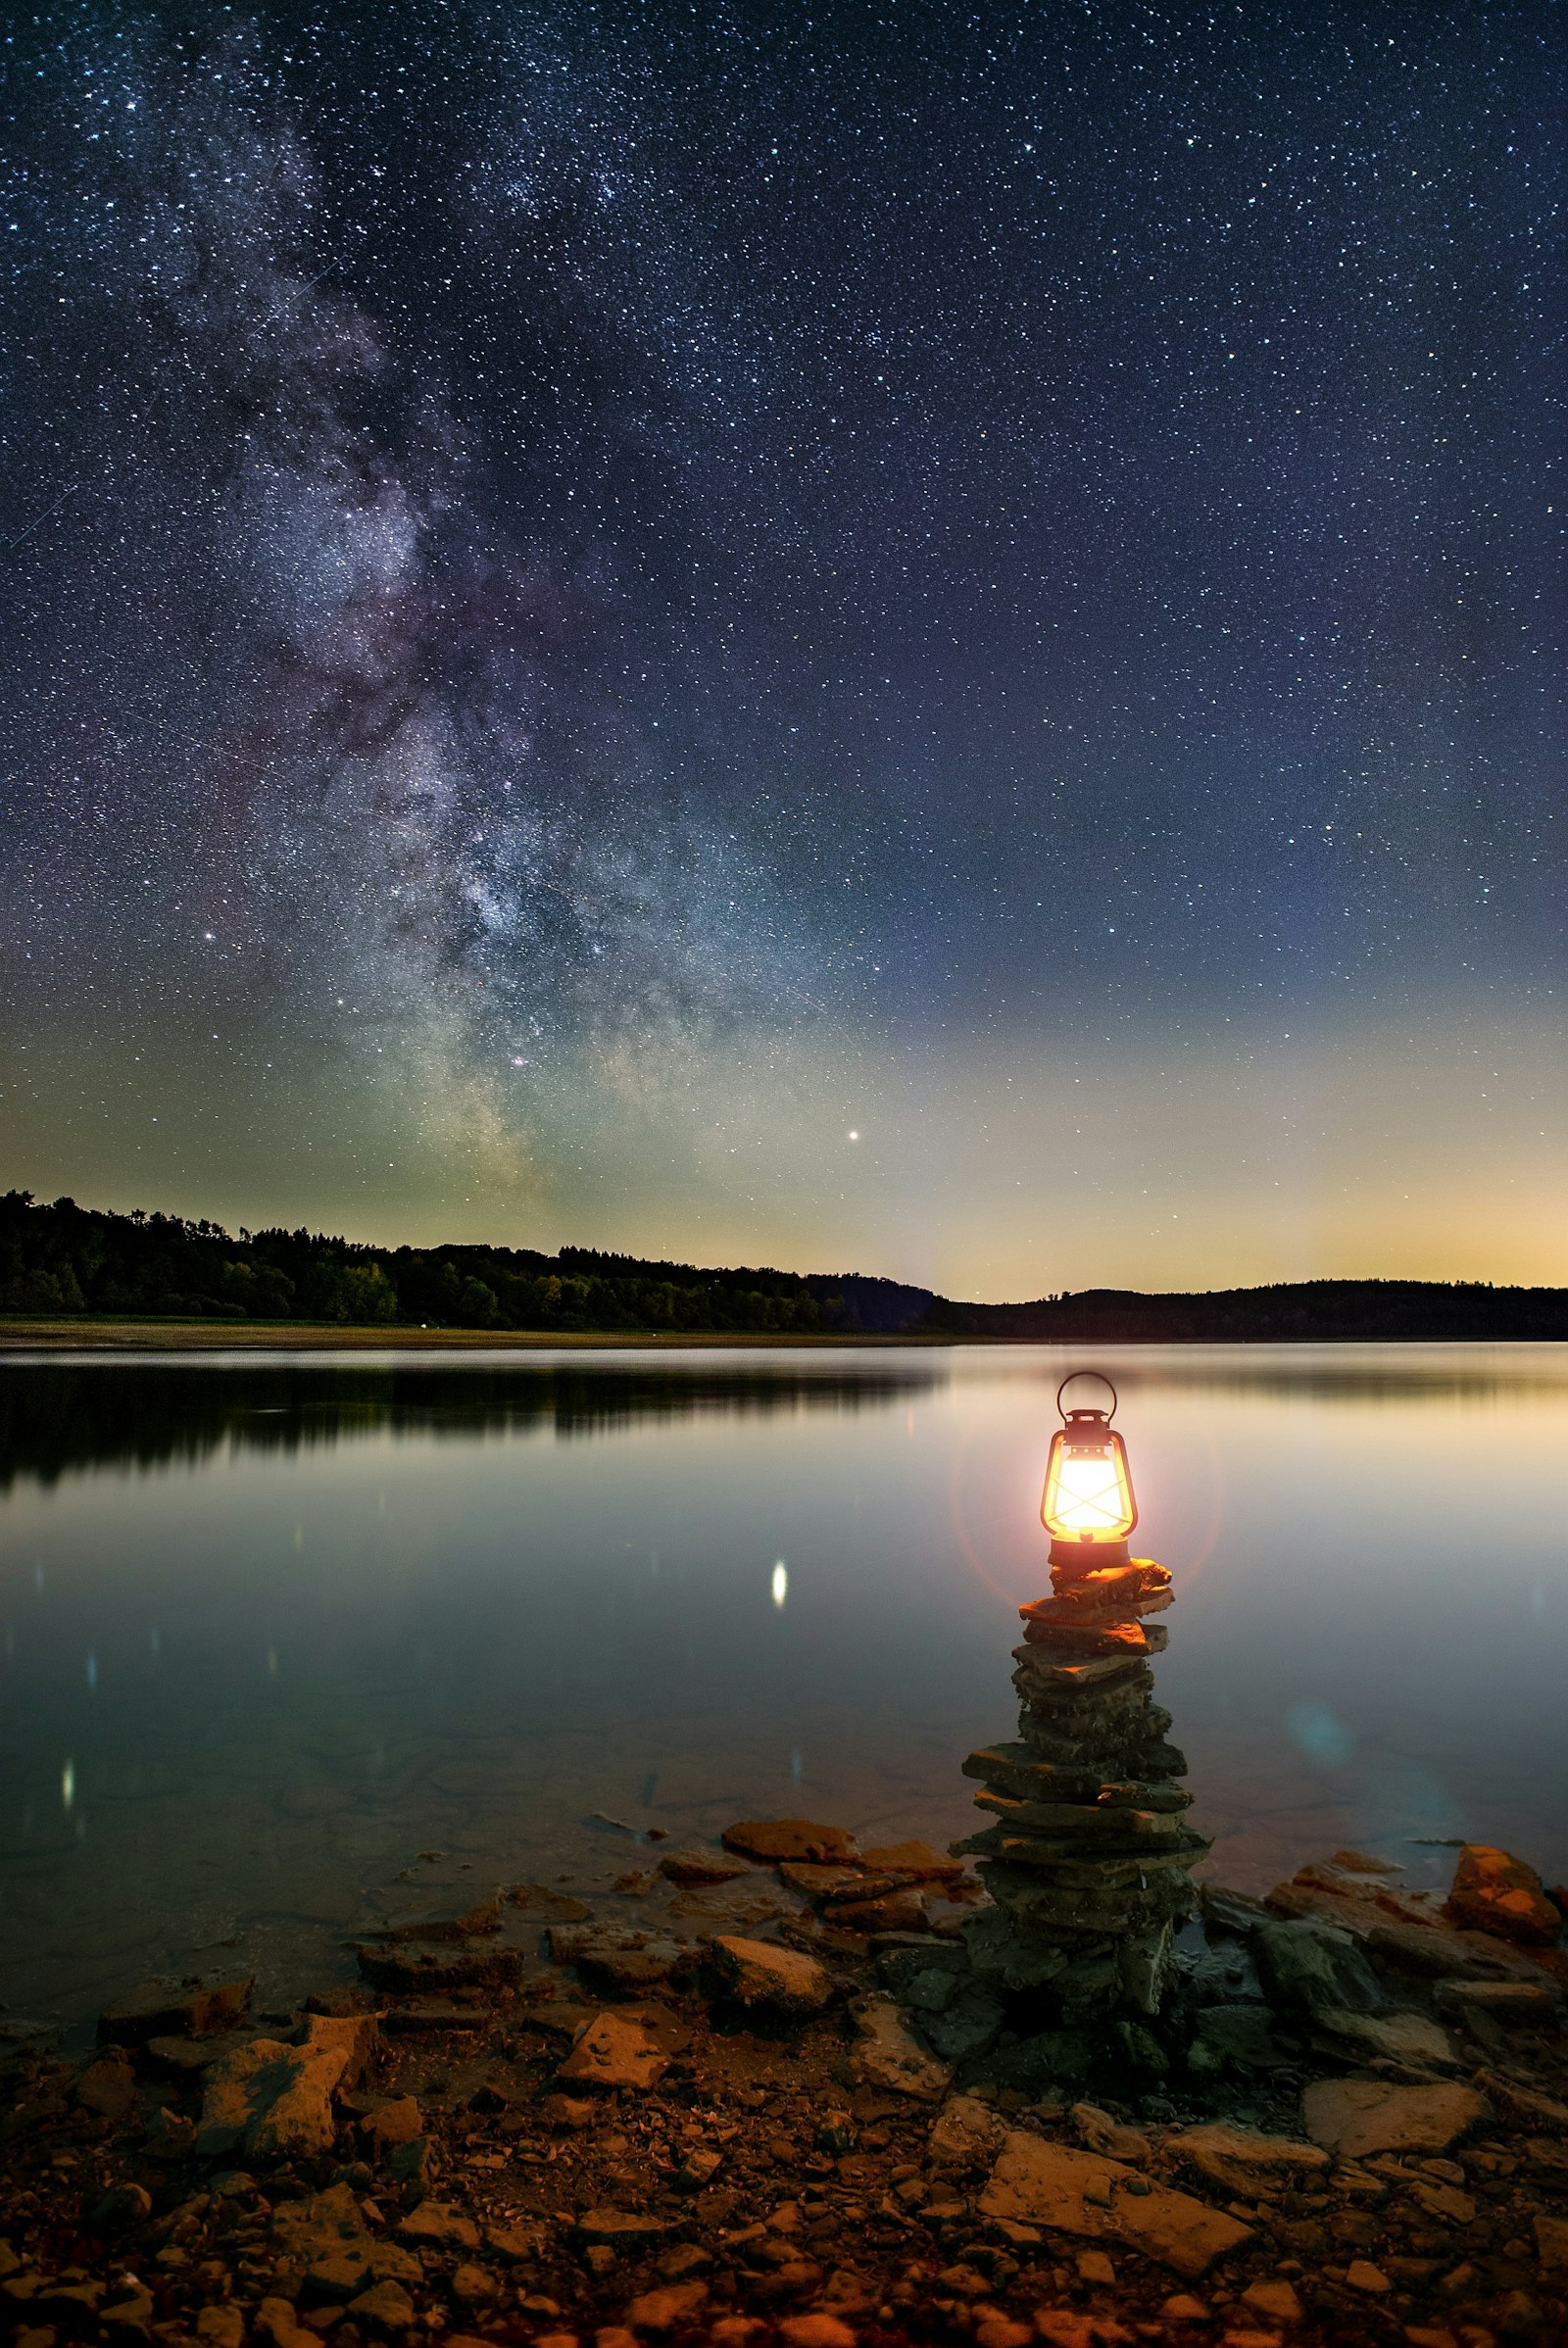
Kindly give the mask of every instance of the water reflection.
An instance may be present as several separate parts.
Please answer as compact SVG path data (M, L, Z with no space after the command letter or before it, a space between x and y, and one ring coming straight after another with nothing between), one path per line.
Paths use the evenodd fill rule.
M547 1430L564 1439L609 1435L642 1422L701 1418L748 1419L796 1412L858 1414L926 1392L944 1373L940 1357L874 1357L852 1368L800 1363L788 1357L702 1355L677 1368L658 1359L632 1364L507 1359L504 1368L471 1361L428 1362L415 1355L387 1367L200 1363L127 1365L122 1358L62 1366L56 1357L0 1366L0 1492L23 1476L48 1487L74 1472L122 1462L142 1467L196 1466L221 1449L289 1453L373 1437L450 1436L465 1441Z

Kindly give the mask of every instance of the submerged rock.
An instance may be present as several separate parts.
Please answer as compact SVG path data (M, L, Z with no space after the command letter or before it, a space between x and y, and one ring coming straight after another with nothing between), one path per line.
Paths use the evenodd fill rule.
M860 1852L855 1837L839 1827L796 1819L768 1821L743 1821L726 1829L721 1838L724 1848L758 1862L805 1861L820 1864L847 1865L859 1864Z

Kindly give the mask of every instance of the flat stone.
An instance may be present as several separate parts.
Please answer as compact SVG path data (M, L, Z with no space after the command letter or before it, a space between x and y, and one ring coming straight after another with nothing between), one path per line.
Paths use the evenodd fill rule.
M850 2009L857 2036L853 2059L857 2075L864 2082L900 2094L934 2102L943 2099L952 2083L952 2067L933 2056L907 2029L893 1998L876 1994L858 1999Z
M1167 2139L1168 2149L1235 2197L1253 2201L1259 2193L1274 2193L1288 2188L1310 2189L1311 2180L1329 2168L1329 2154L1317 2143L1265 2134L1233 2123L1217 2122L1173 2131Z
M755 1861L773 1864L788 1860L842 1865L859 1864L860 1852L855 1837L842 1828L797 1819L738 1822L722 1834L723 1848Z
M839 1901L827 1909L824 1920L837 1929L863 1933L894 1932L907 1932L918 1929L925 1922L925 1913L919 1891L906 1887L867 1899Z
M473 2221L454 2206L425 2199L400 2220L397 2230L402 2239L446 2247L476 2249L479 2245L479 2231Z
M491 2254L513 2264L530 2263L542 2258L548 2245L548 2231L542 2225L533 2226L494 2224L485 2226L483 2236L485 2247Z
M995 2157L1006 2132L1003 2122L988 2102L960 2093L948 2098L933 2126L925 2155L931 2167L941 2170L963 2171L989 2164Z
M250 1976L229 1981L208 1983L157 1980L145 1982L106 2008L99 2021L98 2035L106 2041L136 2045L158 2035L205 2036L227 2029L243 2017L250 2005L254 1982Z
M320 2334L300 2324L292 2303L281 2296L270 2295L261 2300L253 2320L254 2332L263 2340L270 2343L272 2348L318 2348ZM105 2321L111 2320L106 2312Z
M362 2132L369 2137L376 2152L413 2141L423 2132L422 2115L417 2100L412 2096L404 2096L380 2104L361 2121Z
M1540 1876L1523 1862L1494 1846L1468 1843L1460 1851L1453 1883L1444 1911L1455 1924L1526 1946L1555 1946L1564 1918L1545 1894Z
M624 2311L626 2326L635 2332L666 2332L694 2320L708 2299L710 2286L701 2279L659 2287L634 2299Z
M960 1861L944 1856L923 1840L911 1839L901 1843L869 1849L862 1853L862 1861L867 1870L876 1873L891 1873L915 1882L951 1882L962 1877L965 1872Z
M203 2106L194 2145L197 2156L210 2158L239 2148L256 2159L309 2156L329 2150L336 2134L335 2093L360 2076L377 2033L374 2017L337 2018L311 2016L302 2045L259 2038L222 2056L205 2073Z
M457 2266L447 2285L452 2296L469 2307L479 2307L495 2301L502 2295L503 2286L498 2277L485 2268L471 2261L464 2261Z
M88 2064L77 2079L74 2100L80 2107L116 2122L125 2119L137 2105L140 2096L132 2064L122 2054L101 2057Z
M579 2213L574 2228L585 2242L617 2248L644 2245L661 2239L668 2230L667 2222L644 2212L625 2211L611 2207L594 2207Z
M1346 2275L1347 2286L1367 2295L1379 2296L1387 2293L1392 2287L1389 2277L1376 2266L1364 2260L1355 2260L1350 2263Z
M558 1964L567 1965L612 1987L634 1990L653 1987L666 1981L691 1952L680 1942L637 1928L593 1923L586 1925L555 1924L547 1932L552 1956Z
M1540 2136L1568 2135L1568 2105L1492 2072L1477 2073L1477 2082L1502 2117L1517 2128Z
M245 2330L244 2313L239 2308L225 2304L206 2308L200 2311L195 2319L194 2337L208 2348L242 2348Z
M1379 1982L1349 1934L1313 1919L1265 1924L1251 1936L1251 1954L1268 2004L1284 2011L1330 2009L1372 2012L1385 2002Z
M820 2311L782 2320L777 2328L785 2348L856 2348L857 2334L841 2318L829 2312Z
M190 2077L208 2068L222 2055L246 2041L226 2031L203 2039L175 2034L157 2034L142 2042L142 2055L167 2071L180 2077Z
M462 1986L493 1991L515 1986L522 1975L522 1952L515 1948L457 1940L428 1945L412 1942L359 1943L354 1950L362 1977L374 1986L398 1994L440 1994Z
M747 1863L714 1850L698 1846L686 1846L661 1857L656 1873L684 1887L721 1884L745 1878L750 1872Z
M1321 2009L1312 2016L1317 2027L1370 2054L1416 2067L1435 2065L1450 2069L1456 2060L1452 2043L1441 2027L1427 2016L1410 2012L1378 2015Z
M381 2025L388 2032L405 2033L474 2031L488 2027L492 2017L480 2006L438 1997L427 1997L389 2006L379 2015Z
M378 2283L349 2304L348 2313L370 2329L391 2334L405 2332L416 2321L415 2306L407 2291L398 2283L389 2280ZM307 2338L316 2339L318 2335L307 2333Z
M1085 2238L1117 2240L1193 2280L1211 2264L1251 2238L1252 2228L1186 2194L1149 2181L1123 2163L1057 2145L1019 2131L1008 2135L978 2205L983 2216L1044 2226ZM1139 2187L1135 2194L1124 2189L1132 2181Z
M667 2068L669 2057L654 2030L642 2019L606 2012L584 2029L556 2078L564 2085L587 2085L606 2090L622 2089L642 2092L656 2085Z
M1380 2152L1406 2151L1445 2152L1478 2123L1487 2109L1484 2097L1470 2086L1454 2083L1396 2085L1358 2079L1316 2080L1307 2086L1303 2101L1307 2132L1315 2142L1344 2159L1356 2160Z
M502 1923L502 1892L499 1888L473 1905L458 1912L423 1909L390 1915L381 1929L393 1939L439 1943L498 1933Z
M370 2235L358 2200L347 2183L339 2183L299 2199L278 2202L270 2221L270 2237L289 2266L304 2267L348 2248L367 2247Z
M1444 1981L1435 1995L1439 2009L1462 2020L1466 2015L1482 2014L1505 2028L1537 2029L1553 2025L1562 2000L1555 1983L1543 1982L1540 1986L1522 1981Z
M1241 2293L1241 2302L1273 2324L1287 2325L1298 2324L1303 2317L1301 2303L1293 2285L1285 2278L1265 2278L1252 2283Z
M827 1972L812 1956L775 1944L730 1935L717 1935L710 1944L710 1956L730 1997L745 2007L767 2007L787 2015L806 2016L824 2010L833 1997L833 1983Z

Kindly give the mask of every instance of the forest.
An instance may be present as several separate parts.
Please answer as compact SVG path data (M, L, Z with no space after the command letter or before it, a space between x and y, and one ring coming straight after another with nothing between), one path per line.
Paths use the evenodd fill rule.
M388 1247L298 1229L228 1232L219 1223L140 1210L122 1214L12 1190L0 1198L0 1315L214 1319L539 1332L814 1336L896 1335L938 1342L1190 1343L1568 1339L1568 1290L1412 1281L1310 1281L1195 1295L1095 1289L1007 1305L956 1302L923 1288L858 1274L798 1274L758 1267L710 1268L569 1247L555 1252L474 1244Z

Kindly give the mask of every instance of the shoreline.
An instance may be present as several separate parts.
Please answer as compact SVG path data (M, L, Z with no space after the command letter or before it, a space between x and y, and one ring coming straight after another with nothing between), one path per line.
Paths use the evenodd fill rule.
M360 1979L257 2011L249 1975L145 1981L108 2007L86 2057L0 2041L13 2106L0 2141L0 2292L38 2348L81 2334L233 2348L358 2348L429 2336L471 2348L635 2348L673 2337L693 2348L1112 2348L1115 2343L1474 2348L1564 2338L1568 2171L1567 1949L1521 1943L1503 1896L1522 1865L1489 1850L1481 1913L1399 1890L1387 1864L1349 1852L1302 1869L1260 1901L1209 1883L1171 1997L1138 2030L1087 2014L1065 2027L971 1963L967 1927L980 1886L922 1842L865 1851L841 1828L778 1819L672 1850L638 1834L612 1893L584 1896L534 1881L496 1885L430 1852L407 1868L408 1901L353 1941Z
M0 1353L158 1353L272 1352L360 1354L373 1352L730 1351L794 1353L856 1350L1059 1350L1089 1348L1097 1352L1354 1347L1554 1346L1558 1340L1528 1337L1262 1336L1248 1338L1107 1338L1098 1335L1023 1338L957 1333L814 1332L535 1331L212 1320L86 1319L0 1316Z

